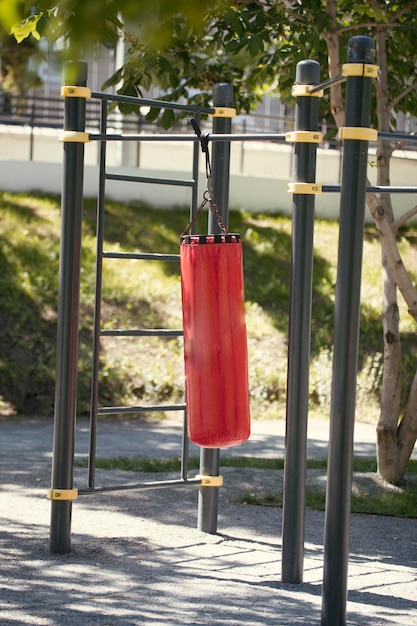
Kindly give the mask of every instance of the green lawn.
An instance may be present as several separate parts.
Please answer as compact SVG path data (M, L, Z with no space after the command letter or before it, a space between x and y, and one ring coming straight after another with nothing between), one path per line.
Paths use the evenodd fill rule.
M0 193L0 214L0 413L7 414L51 415L53 411L60 228L60 198L21 194ZM251 401L253 418L285 417L286 349L288 318L291 229L290 219L274 215L249 214L243 211L231 211L229 230L241 233L243 242ZM117 338L102 339L100 378L100 403L105 404L129 404L181 400L183 395L182 339ZM124 261L107 259L104 264L102 318L104 328L166 327L175 328L182 324L179 271L176 264L166 262ZM317 221L315 233L313 320L310 402L311 415L329 416L332 343L338 228L335 222ZM358 419L376 420L382 367L382 345L380 321L381 282L380 275L380 245L373 226L368 226L365 233L360 356L358 382ZM178 238L188 221L187 209L158 210L139 204L108 202L106 206L105 250L178 253ZM95 252L95 201L85 202L82 253L78 405L80 414L89 411ZM404 399L416 368L415 327L401 304L404 363ZM401 251L406 265L417 267L415 233L405 230L401 236ZM203 232L205 219L201 217Z

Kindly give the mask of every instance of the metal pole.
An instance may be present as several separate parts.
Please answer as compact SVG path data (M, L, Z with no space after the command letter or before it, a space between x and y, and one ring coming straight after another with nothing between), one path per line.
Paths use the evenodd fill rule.
M90 488L95 488L96 456L97 432L97 418L99 395L99 385L101 318L102 290L103 262L104 228L105 198L107 143L103 140L100 144L99 157L99 186L97 202L96 237L96 261L95 294L93 334L93 354L91 388L90 419L90 437L88 471L88 484ZM100 131L105 133L107 129L108 102L104 99L101 103L100 124Z
M54 429L51 490L61 490L62 500L52 498L50 537L50 552L63 554L71 551L71 523L72 503L69 494L73 487L74 450L77 386L78 322L83 190L84 152L84 143L65 142L64 147L64 166L62 200L60 262L57 342L57 361L55 395ZM85 131L85 112L86 102L84 97L66 97L65 102L64 130ZM68 69L74 77L74 66L77 71L78 80L71 83L85 87L87 78L87 63L81 62L76 64L72 63Z
M215 203L217 204L222 220L227 228L228 222L229 202L230 166L230 141L213 142L212 155L212 183ZM213 97L213 103L214 107L234 108L234 91L232 85L225 83L219 83L214 86ZM213 134L231 134L231 117L213 116ZM210 211L208 223L208 233L213 234L221 233L215 217Z
M284 478L282 541L282 581L286 583L303 583L303 575L307 431L309 383L312 286L314 216L315 195L293 194L291 273L287 389L286 440ZM317 143L296 142L294 152L294 181L315 183ZM318 131L318 97L308 95L296 97L295 131ZM320 81L320 65L311 59L297 63L296 84L313 85Z
M200 146L198 142L194 142L193 146L192 159L192 178L194 183L191 189L190 216L190 221L192 221L195 216L198 209L198 198L199 176L200 150ZM194 118L199 126L200 123L200 115L197 111ZM195 233L195 224L190 232Z
M29 159L32 163L34 156L34 138L35 116L35 102L32 102L31 112L30 117L30 124L31 128L30 133L30 140Z
M338 266L336 290L333 372L331 398L330 434L327 481L324 552L324 569L321 626L346 626L347 579L349 548L349 533L352 475L353 439L355 413L356 383L360 313L360 296L365 206L368 141L361 139L346 139L344 143L342 169ZM345 127L368 128L370 123L371 93L372 79L362 76L347 76ZM348 63L373 64L375 46L373 40L365 36L350 38L348 46Z
M212 184L214 199L226 228L228 221L230 157L230 142L217 142L213 144L212 159ZM218 487L201 486L199 490L198 507L198 529L209 534L215 534L217 530L218 500ZM220 456L219 449L202 448L200 455L200 475L219 476ZM214 107L234 108L234 98L233 85L221 83L214 86L213 101ZM213 119L213 134L231 133L231 117L215 117ZM208 226L208 233L215 234L220 232L215 216L209 211Z
M192 160L192 178L194 182L193 186L191 188L191 196L189 218L191 222L195 218L198 208L198 196L200 147L196 141L193 145ZM182 451L181 458L181 477L184 481L188 479L189 455L189 442L187 426L187 411L185 408L183 415ZM194 118L197 124L200 125L200 113L196 111ZM195 234L196 224L193 224L191 228L191 233ZM186 397L186 392L183 396Z

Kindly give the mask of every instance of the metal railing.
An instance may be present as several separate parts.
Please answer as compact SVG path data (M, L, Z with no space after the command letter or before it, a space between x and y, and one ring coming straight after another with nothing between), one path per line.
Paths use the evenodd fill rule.
M41 128L62 129L64 120L64 98L53 96L49 97L41 96L18 96L0 92L0 125L19 126L25 126L32 129ZM256 110L249 114L242 113L234 119L234 132L242 134L260 133L265 134L280 132L293 129L294 123L294 115L285 116L265 113ZM159 132L161 128L158 122L147 122L145 110L129 114L121 114L115 107L108 115L108 125L123 133L136 132ZM92 129L98 129L100 124L100 101L93 98L86 101L86 127ZM180 133L190 132L187 120L178 118L171 130ZM332 131L333 127L325 122L319 123L319 129L325 134ZM211 127L210 122L205 122L203 117L201 124L202 129L209 131ZM328 143L333 147L338 147L341 143L332 138Z

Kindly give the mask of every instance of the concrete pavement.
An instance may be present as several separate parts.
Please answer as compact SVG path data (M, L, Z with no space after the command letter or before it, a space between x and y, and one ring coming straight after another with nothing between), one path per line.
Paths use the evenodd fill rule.
M303 584L293 585L281 583L281 509L237 504L235 496L242 488L276 488L279 472L224 467L225 485L220 491L218 535L207 535L196 530L197 488L178 488L125 492L80 497L73 505L73 552L69 555L52 556L48 549L50 503L44 498L50 479L52 424L47 420L0 421L0 541L2 557L0 564L0 622L6 626L33 624L40 626L124 626L140 624L273 625L320 625L324 517L323 512L307 509ZM351 522L351 543L348 585L347 624L351 626L417 625L416 520L353 514ZM108 421L99 424L98 451L99 456L133 455L178 456L181 443L181 425L170 420L156 424ZM254 422L251 439L244 446L221 453L256 456L281 456L285 425L281 422ZM309 455L325 456L328 424L312 421L309 430ZM361 424L356 427L355 454L372 454L375 427ZM80 419L77 430L76 456L80 458L86 454L88 446L88 426ZM132 480L132 472L106 472L106 479L124 483ZM151 480L153 475L135 475L135 480ZM85 470L77 468L76 482Z

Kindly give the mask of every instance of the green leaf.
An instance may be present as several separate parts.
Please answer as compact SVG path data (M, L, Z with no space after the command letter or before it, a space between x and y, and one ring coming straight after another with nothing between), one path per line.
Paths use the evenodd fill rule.
M253 36L249 41L248 49L250 53L253 57L263 50L263 43L262 39L258 36Z
M159 56L159 64L162 71L165 76L164 77L168 84L174 88L177 84L177 75L176 70L173 65L168 58L164 56Z
M103 83L102 88L104 90L108 88L118 84L122 79L123 77L124 67L120 68L111 76Z
M164 112L161 117L160 122L161 126L166 130L167 130L174 124L175 120L175 115L172 109L165 109Z
M225 48L226 52L230 53L234 53L238 51L242 48L242 43L236 39L234 39L225 45Z
M150 72L156 66L157 62L157 58L155 57L150 57L145 64L143 71L146 72Z
M15 37L18 44L32 35L36 40L40 40L40 35L37 29L37 25L43 14L39 14L30 17L16 24L11 27L11 32Z
M236 13L235 9L231 8L229 8L226 12L223 18L224 22L228 25L232 25L234 22L236 18Z
M158 117L160 113L160 109L157 107L151 107L150 111L147 113L146 118L145 118L147 122L151 123L155 121Z
M118 94L133 97L138 97L138 90L136 86L130 83L126 83L128 84L123 85L121 89L118 90ZM119 109L123 114L128 115L134 113L139 113L139 106L132 103L119 103Z

